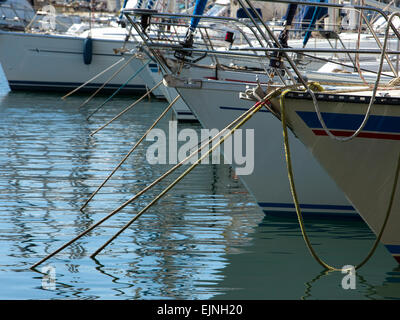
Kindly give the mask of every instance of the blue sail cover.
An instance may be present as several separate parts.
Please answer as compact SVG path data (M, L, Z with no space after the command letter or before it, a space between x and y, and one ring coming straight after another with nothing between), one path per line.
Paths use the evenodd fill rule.
M315 26L315 22L325 16L328 12L328 8L324 7L306 6L301 6L303 7L300 11L299 13L301 21L300 22L299 28L303 30L313 28L313 26L309 24L312 22L314 16L314 24ZM326 0L308 0L311 2L316 2L327 3L330 1Z
M207 0L196 0L195 9L194 7L193 15L203 15L207 2ZM190 28L193 32L196 29L198 24L200 20L200 18L193 17L191 20L190 24Z
M303 40L303 48L307 43L311 35L311 33L314 29L315 27L316 21L320 19L326 15L328 11L328 8L324 7L317 7L307 6L305 10L304 14L302 18L302 25L304 26L308 25L307 27L307 31ZM325 0L319 0L319 2L323 3L327 3L329 1Z
M248 18L248 16L246 12L243 8L239 8L236 13L236 17L239 19L244 18ZM256 19L258 18L256 14L251 8L247 8L248 11L254 19ZM258 14L262 17L262 12L260 8L255 8Z
M298 5L296 4L289 4L288 8L287 9L286 13L283 17L283 21L284 19L286 21L286 25L291 25L292 23L297 10Z

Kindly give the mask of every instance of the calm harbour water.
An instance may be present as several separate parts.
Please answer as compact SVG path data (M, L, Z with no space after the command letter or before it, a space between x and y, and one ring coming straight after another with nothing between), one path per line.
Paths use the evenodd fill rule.
M167 170L168 166L147 164L145 157L147 142L142 144L82 213L79 209L87 198L141 136L167 104L160 101L144 102L91 139L88 135L133 101L133 97L118 97L88 122L85 117L106 98L98 97L86 108L78 110L77 106L84 100L85 96L74 96L62 102L59 94L9 93L3 78L0 87L0 299L400 299L400 269L388 252L380 245L372 260L357 274L357 289L345 290L341 287L342 273L323 274L306 249L296 220L265 216L227 165L201 165L172 190L162 201L143 216L93 260L89 256L167 185L164 183L125 209L91 233L43 264L55 267L56 279L55 291L42 288L42 275L28 269L31 265L96 222ZM318 253L330 263L340 266L358 263L371 248L374 237L362 221L343 221L313 220L306 224ZM180 124L179 128L189 127L199 129L197 124ZM170 115L158 126L167 129Z

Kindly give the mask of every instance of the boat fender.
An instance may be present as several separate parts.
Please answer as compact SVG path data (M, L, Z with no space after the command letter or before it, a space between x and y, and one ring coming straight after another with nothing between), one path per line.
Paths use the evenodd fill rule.
M92 58L93 45L91 37L87 37L84 41L83 52L83 59L85 64L87 65L91 64Z

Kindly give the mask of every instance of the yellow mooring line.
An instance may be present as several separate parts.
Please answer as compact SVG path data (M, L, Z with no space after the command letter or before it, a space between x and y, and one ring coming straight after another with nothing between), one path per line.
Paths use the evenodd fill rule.
M286 115L284 99L286 94L292 90L286 90L280 95L279 99L281 112L281 118L283 130L284 143L285 155L291 192L293 199L299 224L301 229L302 235L308 249L313 257L321 266L330 271L342 271L342 268L333 267L322 260L315 251L310 241L305 228L302 214L299 203L295 186L289 143L288 139ZM383 224L377 237L371 249L368 254L355 268L356 270L365 265L375 252L378 245L381 239L390 216L400 171L400 153L399 156L395 173L395 177L388 207Z
M187 175L206 157L208 156L220 145L238 129L250 119L256 112L260 110L267 101L275 94L282 89L278 89L268 94L261 102L258 102L252 107L250 112L234 127L215 144L184 172L170 184L161 192L144 208L139 212L123 227L90 256L93 258L98 254L116 238L124 231L144 213L150 208L170 190Z
M160 115L146 131L142 136L129 151L125 156L113 170L91 195L88 199L80 209L82 211L92 199L100 190L112 176L121 166L146 137L149 133L157 124L167 113L175 103L179 100L180 96L179 94L166 108Z
M125 60L125 58L122 58L116 62L105 69L84 83L73 90L62 97L60 98L64 100L65 99L85 86L97 78L111 69L118 64Z
M97 250L90 257L94 257L98 254L124 231L143 214L196 167L204 158L208 156L238 129L242 126L272 98L279 96L281 111L280 117L282 122L285 153L286 161L291 192L303 238L309 251L315 260L323 267L329 271L342 271L342 269L331 266L323 261L315 251L306 232L302 215L295 187L287 129L287 124L284 99L286 94L292 90L286 87L276 89L271 92L232 122L216 135L180 162L134 196L96 223L83 232L42 259L38 262L31 266L31 270L35 268L64 249L83 236L87 234L102 223L120 211L124 208L164 179L205 147L213 142L214 140L223 135L223 137L216 143L194 163L160 193L144 208L140 211L124 226ZM373 246L368 254L354 269L359 269L372 257L381 239L390 216L400 171L400 153L399 155L392 190L388 207L383 224Z
M236 125L235 130L244 124L253 115L271 98L277 95L282 89L276 89L266 96L262 101L257 103L233 121L216 135L213 137L184 159L166 172L120 206L74 238L58 248L36 263L29 267L34 270L38 266L66 248L76 241L90 232L104 222L123 209L135 200L160 182L194 156L199 153L202 149L210 144L215 140L226 133L232 126ZM211 153L217 146L223 142L222 138L218 143L201 158L203 158ZM193 164L183 175L187 175L194 167ZM173 186L169 185L170 189L184 177L179 177L176 182L173 183ZM137 215L133 221L129 222L129 225L135 221L138 217ZM100 252L105 246L103 245L96 253ZM159 197L152 203L154 204L160 197ZM120 230L119 234L127 228ZM140 215L144 213L143 209L139 216ZM231 134L234 132L230 131L228 132ZM226 134L224 141L228 136ZM197 165L202 159L195 164ZM111 242L109 240L106 245ZM114 237L111 239L115 239L115 235Z
M163 80L162 80L159 82L152 88L148 91L141 97L138 99L133 103L127 107L117 115L109 121L102 126L97 129L91 133L88 135L92 137L92 136L100 131L117 119L129 110L135 106L153 91L160 86L163 82Z

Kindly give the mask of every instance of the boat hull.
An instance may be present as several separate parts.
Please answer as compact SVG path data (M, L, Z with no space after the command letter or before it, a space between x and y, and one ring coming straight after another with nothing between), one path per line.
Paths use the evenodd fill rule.
M84 38L79 37L11 32L0 32L0 60L11 89L16 90L55 91L69 91L84 83L122 58L121 54L114 53L113 49L122 48L123 41L93 39L93 55L91 64L85 64L83 56ZM114 91L126 82L133 75L133 69L126 67L105 86L102 92ZM146 87L143 80L138 76L133 79L121 89L119 93L136 94L145 93ZM124 63L122 62L84 87L81 91L92 91L98 89ZM128 43L128 48L133 48L133 43Z
M400 99L395 97L396 93L392 91L394 97L378 95L367 123L361 133L355 138L346 142L340 142L330 138L323 129L318 119L311 99L304 93L289 93L285 101L288 123L300 140L307 146L314 156L341 188L365 221L376 234L380 232L386 216L394 183L396 167L400 152ZM367 93L360 92L356 95L317 93L318 104L324 119L328 127L333 134L340 137L351 136L360 125L364 117L370 97ZM400 261L400 191L397 186L390 216L381 241L388 249L399 263ZM274 108L280 108L279 102L273 100Z
M281 124L267 109L263 109L253 116L241 129L254 129L254 169L251 174L238 176L254 197L261 208L267 214L276 214L282 216L296 216L295 210L289 186L283 148L282 128ZM346 217L359 218L355 210L349 203L343 193L326 173L300 141L291 134L291 139L293 146L293 151L296 156L294 164L296 172L296 180L299 185L301 206L305 215L317 217ZM220 130L252 106L255 102L239 99L239 92L246 90L246 83L208 80L202 81L197 88L183 85L165 77L166 83L175 88L203 126L208 129L216 128ZM241 164L233 163L233 168L239 168ZM244 144L241 149L245 150Z

